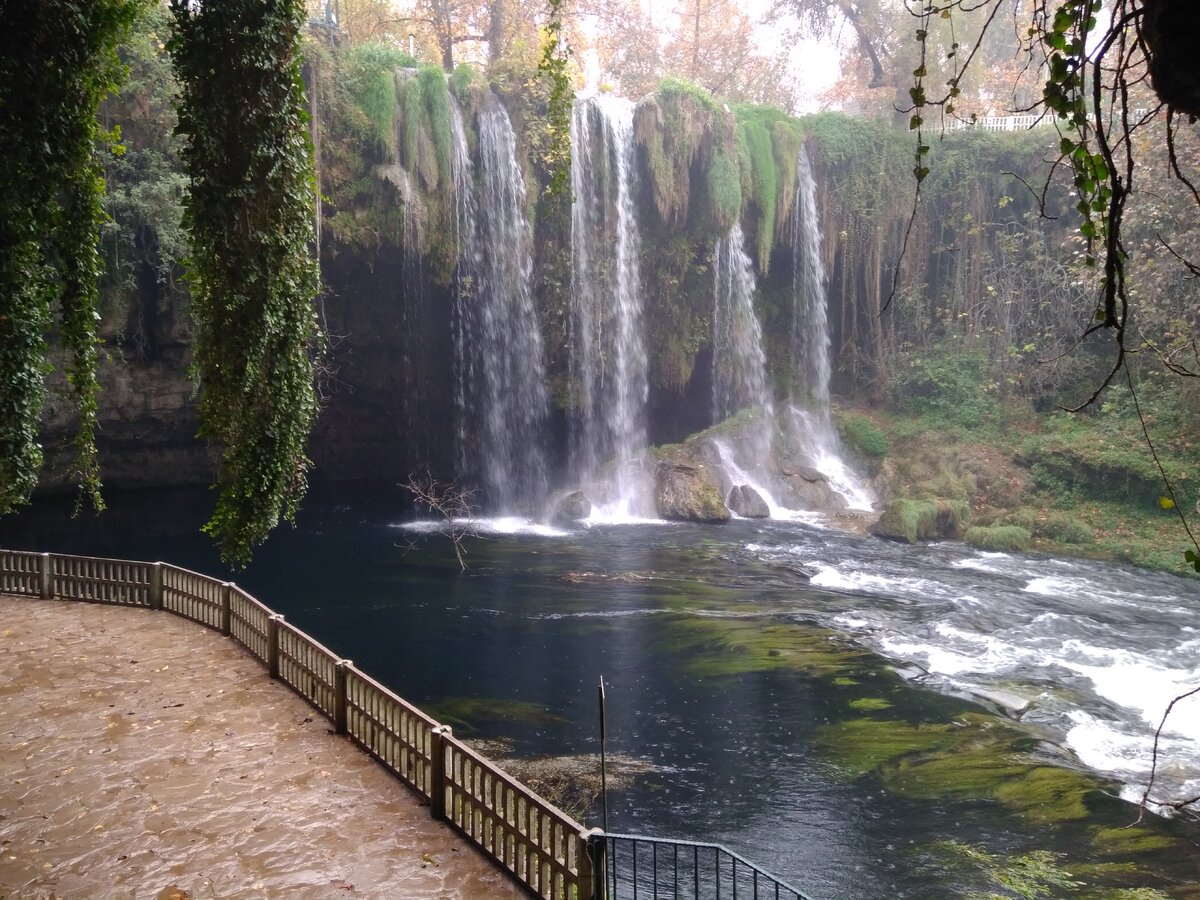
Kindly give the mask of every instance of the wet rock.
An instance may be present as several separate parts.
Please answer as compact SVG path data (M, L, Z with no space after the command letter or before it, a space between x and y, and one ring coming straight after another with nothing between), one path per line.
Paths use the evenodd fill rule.
M741 484L733 487L728 496L726 504L732 512L744 518L769 518L770 512L767 504L760 494L750 485Z
M720 491L709 469L702 465L668 461L661 461L656 471L655 486L655 501L659 516L666 519L716 524L728 521L730 513L722 499Z
M576 490L562 497L554 506L551 518L555 524L570 524L585 519L591 514L592 504L584 492Z
M815 468L803 465L792 465L782 471L784 475L790 477L798 477L809 483L828 483L828 478L826 475Z

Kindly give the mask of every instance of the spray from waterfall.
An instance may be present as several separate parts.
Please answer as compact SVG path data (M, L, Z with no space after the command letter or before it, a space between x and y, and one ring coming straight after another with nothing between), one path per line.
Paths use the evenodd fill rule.
M452 118L456 219L460 243L454 319L456 351L455 370L460 474L474 474L484 485L489 505L499 512L539 513L548 485L545 445L548 405L542 345L531 288L532 234L525 213L527 197L511 122L501 102L490 92L485 96L478 116L479 146L478 172L472 168L460 115Z
M632 102L602 94L575 102L571 124L572 162L572 264L570 334L570 374L576 400L571 418L570 469L575 483L586 484L595 480L606 465L614 488L603 504L606 515L618 517L640 514L647 492L637 460L646 443L645 414L648 386L639 261L641 242L637 218Z

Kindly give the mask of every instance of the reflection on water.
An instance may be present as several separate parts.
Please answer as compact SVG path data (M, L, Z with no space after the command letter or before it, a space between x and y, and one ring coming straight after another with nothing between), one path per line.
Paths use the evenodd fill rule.
M602 673L608 682L610 749L654 762L658 769L609 802L613 829L723 842L820 897L956 896L989 887L977 871L936 850L951 839L1006 855L1048 848L1076 862L1129 862L1109 848L1104 827L1128 824L1134 808L1114 798L1145 775L1148 742L1167 699L1196 680L1200 657L1200 586L1190 581L1095 563L981 553L956 544L903 547L790 522L735 521L719 527L655 524L548 530L511 522L469 540L465 573L444 538L397 526L409 519L401 489L341 490L311 497L296 529L281 528L246 571L228 574L298 625L420 705L471 697L535 704L550 714L457 725L460 735L509 738L520 753L578 753L596 750L595 686ZM48 504L0 525L0 545L168 561L214 574L225 572L198 527L210 495L182 492L112 497L113 510L100 519L66 520L69 505ZM1173 716L1165 740L1168 792L1200 786L1200 705ZM1159 850L1135 858L1139 886L1158 873L1194 881L1196 864L1172 842L1194 833L1190 821L1158 822ZM839 744L860 720L893 744L857 769L861 748ZM1050 785L1035 802L1028 799L1030 785ZM1091 884L1118 876L1093 872Z

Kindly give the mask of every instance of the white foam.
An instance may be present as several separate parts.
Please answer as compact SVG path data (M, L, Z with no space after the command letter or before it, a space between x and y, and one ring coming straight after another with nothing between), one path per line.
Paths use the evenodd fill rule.
M507 535L528 535L542 537L560 537L567 536L572 532L521 517L505 517L466 519L454 519L449 522L443 519L427 520L418 520L391 524L390 527L419 534L443 533L452 529L474 534Z

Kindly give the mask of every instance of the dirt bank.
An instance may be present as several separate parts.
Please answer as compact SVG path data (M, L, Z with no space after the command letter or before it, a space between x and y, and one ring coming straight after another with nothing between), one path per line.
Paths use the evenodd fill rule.
M151 898L170 895L172 886L189 898L513 898L523 896L477 852L445 827L430 820L427 808L351 743L330 733L328 723L227 639L165 613L58 601L0 598L0 898Z

